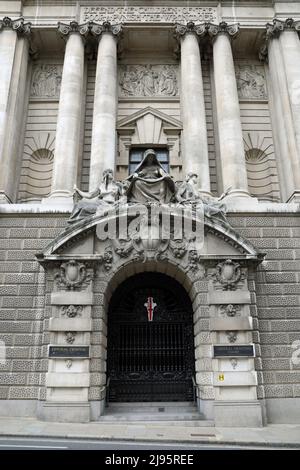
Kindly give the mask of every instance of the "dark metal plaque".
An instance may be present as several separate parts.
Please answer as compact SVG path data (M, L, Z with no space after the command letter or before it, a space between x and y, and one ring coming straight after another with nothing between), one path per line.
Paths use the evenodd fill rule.
M88 358L89 356L89 346L50 346L49 349L49 357L55 358L56 357L73 357Z
M254 349L253 345L216 345L218 346L214 346L214 357L226 357L239 356L250 357L254 357Z

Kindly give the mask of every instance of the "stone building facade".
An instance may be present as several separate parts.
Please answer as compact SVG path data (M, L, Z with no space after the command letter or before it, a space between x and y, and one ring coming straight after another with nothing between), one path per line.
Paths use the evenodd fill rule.
M85 421L102 419L110 384L112 401L175 401L193 392L202 418L223 426L259 426L269 423L300 423L300 220L299 216L300 168L300 3L295 0L208 1L160 0L151 1L59 0L48 1L18 0L0 2L0 345L0 415L37 416L44 420ZM103 170L113 169L115 181L123 181L137 169L147 148L154 148L163 169L178 183L190 173L198 174L197 192L204 201L222 200L226 206L226 222L205 212L203 245L200 252L189 250L187 240L167 240L162 237L102 241L98 234L112 218L97 212L72 223L67 223L74 206L74 186L91 193L101 185ZM141 315L148 316L141 296L134 305L128 303L135 284L142 295L153 291L154 315L146 324L128 319L139 302ZM136 343L114 343L113 331L127 332L126 321L138 331L155 330L161 342L157 347L136 334ZM124 355L126 363L116 380L114 364ZM190 326L192 333L179 345L175 330L186 332ZM158 366L154 374L147 361L154 349ZM176 285L186 300L186 312L176 295ZM176 396L171 393L175 380L183 385ZM142 390L149 383L154 390L151 396ZM177 351L184 346L192 359ZM173 313L171 321L166 313L168 304ZM171 343L164 343L167 333Z

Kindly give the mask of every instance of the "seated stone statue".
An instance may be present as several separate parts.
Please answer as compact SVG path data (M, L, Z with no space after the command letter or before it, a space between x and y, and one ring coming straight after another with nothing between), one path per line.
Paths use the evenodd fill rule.
M134 173L127 178L129 185L127 189L127 198L128 202L144 203L154 201L162 203L166 203L170 202L175 193L175 186L174 182L168 173L166 173L157 159L155 151L151 149L145 151L143 159L136 169Z
M103 171L103 178L101 183L95 191L91 192L84 192L80 190L75 186L73 198L74 200L74 207L72 212L68 221L70 223L76 222L84 218L95 214L98 208L102 207L104 209L116 203L121 195L121 184L114 181L112 169L108 169ZM78 200L78 196L82 197Z
M197 202L203 204L204 212L205 216L209 218L216 219L224 223L228 224L226 217L226 205L220 202L214 198L207 196L205 197L200 195L197 185L198 175L192 172L187 174L185 181L180 184L177 190L175 197L176 201L182 204L191 204L197 207Z

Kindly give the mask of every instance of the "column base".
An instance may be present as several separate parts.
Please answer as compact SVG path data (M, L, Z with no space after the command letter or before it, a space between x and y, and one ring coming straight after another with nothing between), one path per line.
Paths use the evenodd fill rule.
M215 425L217 427L263 427L263 416L261 404L258 400L254 401L215 401L214 405Z
M223 200L225 201L232 198L250 198L255 199L257 198L252 198L248 191L239 189L233 189L235 190L230 190L226 195Z
M84 423L90 422L90 406L89 402L48 402L39 402L37 414L38 418L44 421L57 422Z
M286 203L300 203L300 190L295 190L287 200Z

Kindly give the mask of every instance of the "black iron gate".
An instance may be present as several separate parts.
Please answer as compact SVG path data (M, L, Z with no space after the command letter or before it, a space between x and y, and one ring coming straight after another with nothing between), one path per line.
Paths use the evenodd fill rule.
M110 378L109 401L187 401L193 399L192 377L194 373L194 349L192 311L190 299L180 284L167 276L156 273L144 273L132 277L123 283L116 291L111 302L108 317L108 368L107 373Z

